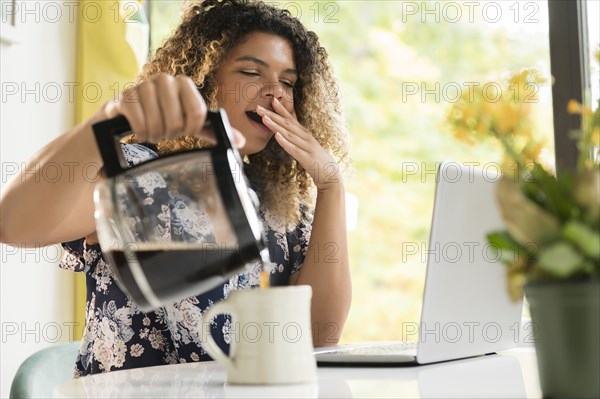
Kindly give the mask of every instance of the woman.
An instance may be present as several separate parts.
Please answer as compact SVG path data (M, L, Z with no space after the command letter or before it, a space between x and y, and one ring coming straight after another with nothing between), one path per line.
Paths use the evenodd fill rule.
M351 291L345 227L344 187L338 164L345 161L345 133L337 93L327 90L335 86L331 67L317 37L287 12L257 2L241 0L209 0L188 6L178 29L143 69L137 86L101 108L90 118L47 145L28 164L39 164L38 171L51 162L57 165L87 165L101 162L90 126L97 121L123 114L129 121L137 142L155 142L158 154L205 145L209 134L202 130L207 108L224 107L233 127L239 131L238 144L245 161L245 170L258 194L272 259L276 265L270 277L272 284L309 284L313 290L312 307L313 341L316 346L337 343L350 307ZM33 247L61 242L67 251L61 267L86 273L88 292L84 338L77 362L76 376L119 369L209 359L201 347L198 324L202 311L227 295L230 290L258 286L260 268L256 265L212 291L148 313L141 312L114 283L110 269L104 261L96 238L92 195L95 184L82 174L63 173L64 180L52 183L33 178L24 182L12 181L5 190L0 201L0 242L24 242ZM139 144L122 144L130 164L158 155L152 150ZM222 317L215 328L225 347L229 340L229 321Z

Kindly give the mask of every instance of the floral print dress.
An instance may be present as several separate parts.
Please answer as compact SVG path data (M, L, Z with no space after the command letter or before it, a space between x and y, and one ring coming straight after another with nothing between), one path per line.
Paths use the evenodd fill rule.
M202 347L200 320L203 313L217 302L223 300L233 290L250 288L259 286L262 269L259 262L246 265L244 272L232 277L229 281L207 292L164 307L152 312L144 313L128 298L115 282L111 269L105 261L99 244L87 242L85 237L77 240L61 244L66 251L59 265L63 269L85 273L87 293L86 304L86 321L81 347L76 360L75 377L116 370L159 365L211 360ZM312 215L306 212L298 226L286 226L268 211L261 208L259 213L263 221L271 259L275 266L271 269L270 285L287 285L291 275L299 270L303 263L311 231ZM221 315L212 320L212 334L218 344L227 352L231 338L231 323L228 316ZM128 162L132 165L157 156L150 148L137 144L122 144ZM142 181L140 189L147 194L146 206L151 206L154 192L153 182L148 182L146 187ZM177 218L175 205L165 210L173 220ZM183 223L184 229L193 229L194 223ZM195 231L187 231L189 235Z

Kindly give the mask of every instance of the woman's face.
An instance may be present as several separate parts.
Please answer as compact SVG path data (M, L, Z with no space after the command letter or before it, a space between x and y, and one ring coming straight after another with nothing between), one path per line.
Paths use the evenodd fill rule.
M276 35L259 32L255 32L244 37L237 46L232 49L225 59L216 76L218 87L217 98L218 106L225 109L232 126L242 132L246 140L246 144L240 151L242 155L253 154L263 150L274 133L260 122L261 118L255 113L258 105L273 111L272 98L277 98L290 113L294 113L293 88L298 78L291 45L286 39Z

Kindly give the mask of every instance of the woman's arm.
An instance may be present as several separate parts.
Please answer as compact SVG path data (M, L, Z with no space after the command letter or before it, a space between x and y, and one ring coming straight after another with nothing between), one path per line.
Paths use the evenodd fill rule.
M346 232L345 193L343 184L339 176L339 183L332 183L327 187L319 189L316 204L311 236L302 268L290 278L290 283L298 285L306 284L312 286L313 290L312 306L313 342L315 346L333 345L337 344L341 335L350 307L352 295Z
M98 113L88 121L76 126L47 145L25 164L24 168L28 173L15 176L6 186L0 198L0 242L9 243L19 246L37 247L80 238L94 232L95 228L93 212L93 193L101 164L101 160L92 134L91 125L95 119L100 119ZM60 168L59 179L47 180L43 172L49 165Z
M339 340L351 305L351 282L347 247L344 185L338 166L329 154L325 151L311 134L299 124L295 116L289 113L277 100L273 98L273 112L259 108L258 113L263 117L263 121L275 134L276 139L283 149L296 159L310 174L318 190L316 206L311 235L306 256L302 268L290 278L290 284L309 284L313 290L311 309L313 329L313 342L314 346L335 345Z
M165 138L170 139L182 135L200 135L205 137L211 133L202 130L206 116L206 106L191 78L180 76L175 77L163 74L149 79L133 89L122 93L118 100L106 104L90 118L59 137L46 146L27 162L25 168L33 173L23 174L24 178L18 175L7 184L0 198L0 242L22 246L37 247L77 239L95 232L93 193L102 161L94 138L91 126L97 121L121 115L125 116L140 141L156 142ZM44 172L49 165L60 168L60 178L50 181L44 177Z

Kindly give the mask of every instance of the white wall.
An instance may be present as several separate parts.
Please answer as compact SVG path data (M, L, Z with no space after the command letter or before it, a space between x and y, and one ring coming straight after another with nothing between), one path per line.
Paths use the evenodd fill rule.
M0 164L2 168L0 190L14 173L14 169L49 141L74 124L75 104L69 97L69 87L75 80L76 23L74 13L69 14L64 2L27 1L26 7L20 0L16 15L16 44L0 43ZM67 342L73 329L73 274L59 269L56 265L59 255L59 249L50 247L38 250L19 250L0 244L0 320L2 333L0 345L0 397L8 397L11 382L18 367L29 355L56 342ZM54 9L46 7L52 2Z

